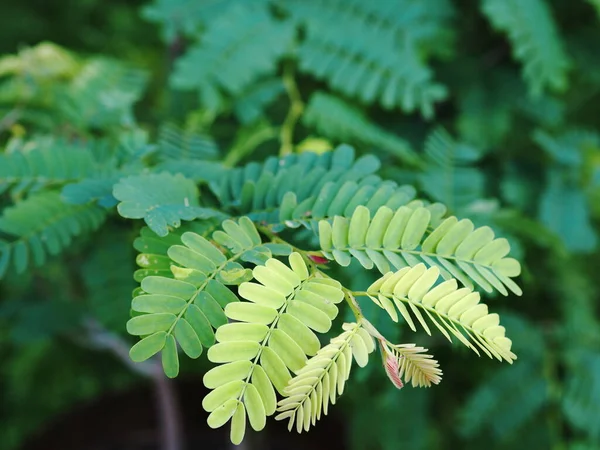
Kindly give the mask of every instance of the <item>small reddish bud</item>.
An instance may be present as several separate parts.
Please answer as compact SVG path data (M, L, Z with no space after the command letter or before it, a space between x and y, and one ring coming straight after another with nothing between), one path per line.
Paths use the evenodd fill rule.
M317 264L326 264L328 263L328 259L324 257L311 254L307 256Z

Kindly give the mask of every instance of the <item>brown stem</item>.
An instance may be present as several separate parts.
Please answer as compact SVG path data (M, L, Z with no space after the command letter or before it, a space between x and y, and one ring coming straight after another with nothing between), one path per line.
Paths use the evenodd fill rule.
M158 410L159 427L161 440L161 450L183 450L183 434L181 424L182 424L179 404L173 382L165 376L161 366L158 363L153 380L157 402Z
M20 117L22 111L20 107L16 107L9 111L6 115L0 119L0 133L8 129L17 122Z
M133 363L129 357L129 345L120 336L105 329L96 320L90 319L84 322L84 326L87 332L87 345L100 349L108 350L133 371L149 379L153 382L157 402L158 426L161 442L161 450L183 450L183 434L181 424L181 417L179 404L173 383L164 374L160 360L154 358L141 363Z

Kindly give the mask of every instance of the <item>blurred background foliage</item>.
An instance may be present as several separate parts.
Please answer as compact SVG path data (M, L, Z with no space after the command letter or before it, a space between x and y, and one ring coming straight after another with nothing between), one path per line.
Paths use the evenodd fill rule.
M109 0L29 1L3 0L0 18L0 211L1 273L7 271L0 283L0 436L1 448L71 448L126 449L157 448L156 439L135 435L154 427L142 420L149 403L127 394L148 385L148 375L119 359L118 342L124 341L136 259L132 245L138 229L100 208L72 212L87 214L56 249L60 257L34 253L35 269L17 252L9 263L11 205L45 188L98 176L87 187L102 207L111 207L114 199L103 194L103 183L138 170L156 157L150 141L157 141L162 150L157 160L194 178L200 160L221 160L228 166L307 149L326 151L341 141L382 158L384 175L403 184L413 184L427 198L445 203L452 213L492 227L508 239L525 269L520 281L525 296L488 299L493 310L500 310L520 360L504 368L487 359L478 360L431 337L420 336L418 341L431 349L447 374L439 388L394 390L374 364L356 372L332 420L318 425L321 430L301 441L325 448L325 436L338 435L337 445L350 449L596 449L600 448L600 287L597 276L600 191L600 2L591 0L407 0L363 2L358 0ZM93 426L89 442L76 447L44 438L56 428L112 394L139 405L130 416L113 415L129 425L114 432L111 420L96 411L77 427ZM200 409L202 361L181 368L188 380L177 385L183 412ZM54 164L65 164L82 148L91 149L95 163L55 178L17 176ZM183 417L187 440L223 449L227 438L206 428L203 418ZM288 448L297 437L283 434L271 423L266 438L250 440L250 448ZM415 339L381 315L377 327L396 341ZM363 289L373 278L358 269L346 279L349 288ZM57 199L52 192L37 194L32 212L52 208ZM39 149L38 167L18 157ZM43 155L59 155L66 159L50 161Z

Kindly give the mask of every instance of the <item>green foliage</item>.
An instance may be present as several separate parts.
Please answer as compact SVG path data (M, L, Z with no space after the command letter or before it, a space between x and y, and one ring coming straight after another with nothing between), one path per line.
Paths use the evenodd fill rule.
M380 207L371 220L367 206L357 206L350 218L336 216L331 223L325 220L319 221L319 235L321 248L327 258L334 260L344 267L350 265L352 255L367 269L375 267L383 274L387 274L392 266L398 269L423 263L438 269L446 280L455 278L470 288L474 282L487 292L496 290L504 295L508 295L507 287L517 295L521 295L521 289L509 278L520 275L520 264L514 259L505 257L511 247L505 238L495 238L493 230L488 227L475 228L469 219L458 220L455 216L448 217L437 226L433 226L431 209L413 204L412 206L400 206L395 212L387 206Z
M105 214L101 209L94 205L72 206L64 204L57 192L49 191L33 195L11 207L4 209L0 221L0 231L7 239L0 239L0 275L4 276L11 265L17 274L23 273L30 265L41 266L46 262L49 255L56 255L69 246L74 238L83 234L96 230L104 222Z
M311 425L315 424L322 414L327 414L329 403L335 404L337 396L343 393L345 384L350 374L353 359L363 368L368 362L368 356L375 348L373 339L359 324L343 324L344 333L332 339L330 343L309 360L288 384L285 390L286 398L278 403L278 420L289 419L288 429L291 430L294 426L299 433L303 430L308 431Z
M473 280L489 292L495 289L507 295L504 284L520 294L520 289L508 277L520 274L518 261L505 257L509 247L506 239L495 239L489 226L475 231L472 222L451 217L443 220L444 206L414 201L404 207L414 193L372 175L380 163L371 154L356 161L352 147L343 146L322 155L303 153L227 171L215 193L226 211L251 213L237 220L225 219L209 240L193 232L162 235L180 227L176 221L161 229L143 231L137 242L140 286L131 304L135 314L126 325L129 333L143 338L131 348L130 357L139 363L162 351L162 364L167 377L179 374L178 346L189 357L198 358L206 346L209 361L222 365L209 370L203 380L212 391L203 401L210 427L217 428L231 420L231 442L239 444L245 435L246 417L254 431L264 429L266 417L279 411L278 419L285 419L300 432L309 428L343 390L353 357L363 367L374 348L373 337L380 341L386 371L395 386L402 387L402 375L416 387L440 383L440 366L419 348L392 344L362 315L353 297L366 294L349 290L317 268L311 257L322 253L299 250L290 253L289 243L273 234L283 226L294 228L303 223L313 230L308 217L321 218L317 230L324 254L344 267L351 263L347 251L369 269L376 265L385 273L381 252L384 239L386 252L411 251L422 244L421 259L430 262L429 254L439 259L429 270L409 257L402 260L403 271L388 273L367 290L367 294L397 321L398 317L386 295L392 294L397 307L413 331L415 326L403 302L407 303L423 327L429 332L419 307L449 340L448 331L473 350L511 362L516 358L497 314L488 314L486 305L479 304L479 294L467 288L458 290L456 277L471 286ZM155 211L173 201L164 190L173 176L165 174L128 177L115 185L115 196L120 200L152 195L157 185L166 194L136 209ZM344 326L345 332L320 351L319 334L327 333L338 313L337 304L346 299L358 323ZM386 188L379 195L355 198L360 185L355 180L368 186L375 184ZM298 225L292 220L302 204L311 211ZM449 280L430 291L440 272L439 265ZM142 218L143 214L129 214L122 203L118 209L121 215ZM319 176L306 189L304 174ZM289 254L289 267L273 256ZM161 175L161 183L138 184ZM379 208L371 223L369 208ZM350 220L336 214L343 212L353 213ZM396 215L403 220L392 226L390 222ZM237 296L225 285L237 285ZM430 223L438 224L424 237ZM277 393L283 397L277 410ZM442 257L456 260L456 267ZM260 233L253 221L260 223Z
M205 238L195 233L187 232L181 235L181 245L172 245L166 255L177 264L170 267L174 277L146 276L141 281L141 291L132 299L132 310L143 314L137 315L127 322L127 331L131 334L144 337L130 351L131 358L137 362L144 361L162 350L162 360L165 373L170 377L176 377L179 370L176 342L190 358L198 358L202 352L202 347L210 347L215 341L214 330L228 322L223 310L229 303L237 301L237 297L225 286L239 284L249 277L248 269L244 269L236 260L251 260L262 242L251 221L243 217L238 223L228 220L223 223L224 231L217 231L212 235L217 243L230 249L230 258Z
M317 130L321 135L341 141L356 141L388 152L407 164L415 165L419 162L419 158L410 147L409 143L369 122L360 109L356 108L341 99L322 92L316 92L311 97L303 118L306 125Z
M263 2L256 2L252 4L232 3L230 7L209 23L206 30L202 34L202 41L187 51L185 56L177 61L177 66L172 78L173 87L184 89L198 89L201 102L209 111L215 113L224 108L224 100L221 91L233 96L241 94L249 85L264 76L275 73L277 59L286 53L292 41L293 31L291 23L275 21L270 15Z
M77 179L93 177L102 167L97 163L89 150L76 145L58 141L45 145L41 142L39 146L28 149L18 150L0 156L0 193L10 189L12 195L21 195L29 191L35 191L48 187L59 186Z
M158 147L157 151L159 159L169 161L177 161L186 160L190 161L203 160L211 160L216 158L218 154L218 150L216 142L209 136L203 136L196 133L183 131L173 124L164 124L160 130L158 140Z
M566 391L563 398L562 407L567 418L575 427L588 433L594 441L600 440L600 428L597 421L593 419L599 412L600 396L599 392L600 386L600 355L597 353L584 353L580 355L576 364L566 383Z
M327 217L328 211L341 186L347 182L359 187L358 183L378 185L382 183L379 177L372 175L380 166L379 161L369 154L355 160L355 149L346 145L341 145L333 151L318 156L308 152L297 155L291 155L280 161L276 158L269 158L262 164L253 162L242 168L231 169L223 178L217 192L220 201L224 206L245 214L254 220L275 223L313 218L318 219ZM335 205L340 208L353 208L366 199L356 201L353 207L348 203L350 199L343 195Z
M548 182L540 203L540 221L562 238L566 246L573 251L588 252L595 248L597 241L597 237L592 225L585 190L597 183L595 173L590 173L587 164L592 154L600 148L600 136L595 133L580 131L572 131L555 138L538 129L534 135L535 142L546 151L554 162L548 172Z
M489 314L487 305L480 303L480 294L467 288L458 289L456 279L450 279L432 288L438 280L440 270L436 267L427 269L423 263L412 267L406 267L394 273L390 271L368 288L367 293L371 299L388 312L393 321L399 321L395 306L412 330L417 331L407 305L414 316L429 335L431 333L421 311L425 312L429 319L447 339L451 341L448 331L469 348L479 354L477 347L490 357L495 357L500 360L504 359L510 363L517 357L510 350L513 341L505 337L505 328L499 325L499 315Z
M597 231L600 214L599 153L600 35L596 1L490 0L459 5L447 0L271 0L147 1L139 11L134 3L90 1L56 8L70 23L47 38L67 43L89 55L84 57L45 41L0 59L0 352L5 355L0 384L7 394L0 405L0 442L12 450L71 404L135 381L122 367L160 383L163 374L201 380L210 392L202 400L210 429L230 423L230 441L240 444L249 428L262 431L271 415L298 432L307 431L327 414L336 414L350 449L482 448L594 448L598 446L600 322L597 305ZM39 17L24 28L22 42L36 43L48 11L21 13L17 0L7 0L0 21L8 31L11 17ZM109 10L111 37L96 33L97 15ZM465 348L511 364L504 367L472 355ZM112 352L117 358L100 357L100 350ZM133 21L138 14L152 24ZM442 336L460 344L448 346Z
M276 411L276 390L283 395L292 395L294 384L289 372L299 373L312 367L306 360L306 355L316 355L321 345L313 331L320 333L327 332L338 312L335 303L342 301L344 294L339 283L331 279L310 276L307 267L300 254L292 253L289 257L289 267L276 259L268 259L264 264L253 268L253 276L260 283L244 282L239 287L239 296L250 301L226 305L225 315L234 322L219 327L216 334L218 343L210 348L207 356L211 362L226 364L212 369L203 377L205 385L214 390L203 399L203 408L210 412L207 422L212 427L219 427L232 417L231 437L232 443L239 444L244 436L245 423L239 422L247 414L235 413L239 410L247 412L248 419L253 429L259 431L264 428L266 418ZM298 404L298 408L309 408L309 419L313 414L309 400L307 405ZM314 417L321 406L314 405Z
M538 95L546 88L558 91L563 91L568 87L567 78L567 71L569 67L569 61L566 55L551 12L549 6L542 0L507 1L499 0L483 0L482 9L495 28L506 33L512 43L514 56L524 64L523 73L525 79L529 85L529 89L532 94Z
M9 116L14 115L11 121L22 121L40 126L47 131L60 127L67 127L80 130L109 129L121 126L130 126L134 124L132 108L134 103L139 100L147 83L147 73L130 67L121 62L101 57L80 60L59 47L49 43L43 43L35 47L22 50L18 56L10 56L0 60L0 110L8 111Z
M473 165L481 158L480 152L471 146L455 141L444 129L436 129L426 138L424 151L427 167L425 171L419 175L419 181L422 188L432 199L442 202L452 211L457 211L481 198L483 194L485 180L482 173Z
M326 2L317 0L282 2L283 7L289 9L292 19L305 27L306 37L297 50L301 70L327 82L333 89L367 104L377 103L388 109L399 107L408 112L419 110L426 117L433 116L433 105L446 97L447 93L445 87L433 81L432 71L426 64L427 59L433 52L432 43L445 32L439 29L451 13L451 8L445 1L419 2L409 0L395 3L383 1L374 2L368 5L359 1L346 2L340 1Z

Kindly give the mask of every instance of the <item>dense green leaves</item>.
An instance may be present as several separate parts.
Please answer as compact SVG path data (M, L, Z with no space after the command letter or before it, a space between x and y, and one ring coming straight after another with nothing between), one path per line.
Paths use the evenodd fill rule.
M234 208L243 213L247 213L251 219L276 224L292 219L307 219L311 216L321 218L326 216L330 205L345 182L364 188L355 202L354 207L367 199L365 195L372 194L380 184L388 188L397 186L392 182L383 183L374 173L379 169L380 161L371 154L356 159L354 148L342 144L334 150L320 155L310 152L290 155L280 160L271 156L262 164L253 162L244 167L231 170L223 178L217 193L224 206ZM396 197L395 202L414 196L414 188L405 187ZM336 204L336 209L350 207L350 200L345 192Z
M294 31L291 23L278 21L271 17L263 2L254 2L250 4L233 4L214 20L210 22L199 43L194 46L177 62L175 71L171 80L174 87L188 89L198 89L202 103L207 110L216 112L224 107L223 91L231 95L239 95L260 77L274 73L277 61L288 49L291 43Z
M83 148L60 141L56 142L51 141L49 145L42 142L28 151L17 151L6 154L0 154L0 193L12 187L11 191L15 194L30 191L35 191L50 186L60 186L73 180L95 176L97 171L101 170L101 166L95 161L93 155L87 148Z
M21 274L29 267L33 265L38 267L44 264L50 255L57 255L70 245L75 237L94 231L101 225L105 218L105 214L102 209L94 205L66 205L61 199L60 194L52 190L33 195L11 207L4 209L0 221L0 233L8 237L4 239L0 238L0 278L12 266L17 274Z
M428 136L425 142L425 154L426 168L418 177L422 190L433 199L442 203L455 213L464 207L481 198L484 191L484 183L485 179L482 172L472 166L482 157L479 150L468 145L454 141L450 135L443 129L436 129Z
M524 77L528 83L531 93L538 95L546 88L559 91L565 90L568 85L566 77L569 63L548 4L542 0L482 0L482 10L494 27L506 33L511 41L515 58L521 61L524 65Z
M595 276L600 190L598 163L599 23L594 1L568 2L484 0L463 6L447 0L303 0L211 1L149 0L142 16L161 27L167 49L152 41L153 25L138 29L134 4L112 5L108 16L91 0L69 11L70 25L61 30L61 43L72 34L79 49L105 48L154 74L148 93L138 105L147 74L111 59L79 57L47 42L0 59L0 224L0 267L6 269L0 296L0 353L8 355L0 377L8 397L0 422L0 440L8 449L17 447L14 436L34 435L34 428L20 428L17 420L40 421L53 367L72 355L87 356L86 367L103 354L90 354L90 346L116 350L126 328L137 336L126 365L101 364L97 377L122 389L123 366L146 375L161 367L169 377L203 368L201 361L180 361L181 356L209 358L213 364L205 379L211 428L231 422L231 441L240 443L247 427L263 430L268 416L281 413L300 431L314 423L346 384L345 369L353 359L366 365L373 339L380 348L384 370L372 361L355 375L341 415L351 449L440 448L595 448L599 437L596 416L598 326ZM501 368L439 344L436 333L417 344L396 344L409 330L443 333L478 351L512 361L515 352L522 361L513 367ZM35 42L60 22L59 12L40 13L23 11L23 42ZM54 345L40 349L53 355L36 373L29 341L60 337L60 356ZM335 332L339 311L359 330L343 344L321 347ZM458 377L451 366L442 386L424 394L413 388L438 384L442 370L420 345L427 344L441 360L462 368ZM129 324L127 314L133 259L127 249L134 236L138 267ZM475 289L500 302L503 332L496 315L488 313ZM94 389L71 382L63 369L63 394ZM95 229L106 216L109 223L97 239L74 239ZM82 14L94 7L93 28L81 33ZM361 298L379 272L384 275L371 300ZM521 293L517 281L529 295L518 301L503 301L498 294ZM99 22L115 33L105 38L94 30ZM52 211L39 199L56 197ZM0 17L13 17L11 0ZM13 225L13 211L28 209ZM67 258L47 258L66 249ZM18 410L18 398L32 408ZM126 219L146 218L151 226ZM26 270L44 262L44 270Z
M451 7L445 2L417 2L410 0L393 3L378 1L368 4L358 1L347 2L343 1L324 2L316 0L283 2L291 13L293 19L306 27L306 36L297 52L301 70L327 82L333 89L367 104L377 103L388 109L399 107L408 113L419 109L425 117L433 116L433 105L446 97L447 93L445 87L433 81L433 72L423 61L433 53L430 44L440 24L448 18ZM424 23L432 23L433 35L420 34L417 28ZM353 29L354 33L348 33L347 29Z
M360 142L380 149L391 154L409 165L417 165L420 161L408 142L380 128L369 121L358 108L346 103L341 99L317 90L311 97L303 118L304 122L309 126L317 130L320 134L343 142L352 141Z

